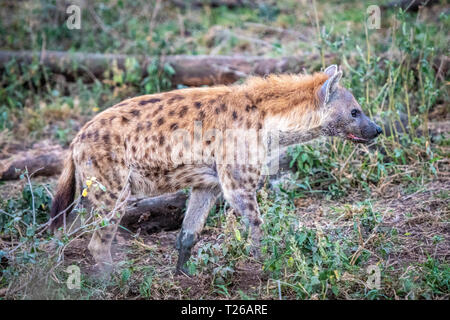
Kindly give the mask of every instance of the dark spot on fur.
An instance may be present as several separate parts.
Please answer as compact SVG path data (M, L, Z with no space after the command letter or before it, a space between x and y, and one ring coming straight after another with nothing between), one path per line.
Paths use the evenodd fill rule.
M188 110L188 106L183 106L179 112L179 117L181 118L185 116Z
M163 105L159 105L161 106L157 106L159 107L153 112L153 116L155 116L163 109Z
M161 134L159 137L159 144L161 147L164 143L165 139L163 135Z
M237 112L235 111L233 111L232 116L235 121L238 117Z
M205 112L204 111L200 111L198 115L198 120L203 120L205 117Z
M140 114L140 110L136 109L134 109L131 111L130 112L133 116L138 117Z
M222 103L221 106L221 110L222 112L226 112L227 111L227 107L225 103Z
M172 110L168 113L169 115L170 116L174 116L175 112L176 111Z
M170 126L170 128L172 131L176 131L174 130L178 129L178 124L177 123L172 123Z
M252 203L248 203L248 208L250 211L254 211L255 209L254 204Z
M156 103L161 101L161 99L157 98L152 98L148 100L142 100L139 102L139 106L140 104L141 106L149 103Z
M103 139L103 141L106 143L104 144L109 144L110 142L110 136L108 133L104 134Z
M200 109L202 105L200 101L199 103L198 101L194 103L195 108Z
M182 96L177 94L177 95L172 96L168 101L169 105L170 104L174 102L179 100L183 100L185 98Z
M122 116L121 120L122 124L125 124L129 122L129 119L124 116Z
M252 226L256 226L256 227L260 225L261 223L261 221L257 218L255 219L254 219L250 222Z
M149 130L151 129L152 123L151 121L147 121L146 124L146 129Z
M106 119L101 119L100 121L101 125L104 125L102 126L106 125Z
M112 239L113 235L109 233L107 233L104 235L105 239Z
M99 133L100 132L96 131L93 133L93 137L94 141L98 141L99 137Z
M157 121L157 125L160 126L163 124L164 124L165 121L163 117L159 118Z
M135 153L136 153L137 150L135 146L133 144L132 148L132 152Z

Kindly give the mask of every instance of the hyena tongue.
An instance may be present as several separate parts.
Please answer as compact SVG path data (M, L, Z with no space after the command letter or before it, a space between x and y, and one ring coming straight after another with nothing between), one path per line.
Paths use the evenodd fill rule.
M361 138L356 136L351 133L350 132L347 136L349 139L357 141L367 141L367 139Z

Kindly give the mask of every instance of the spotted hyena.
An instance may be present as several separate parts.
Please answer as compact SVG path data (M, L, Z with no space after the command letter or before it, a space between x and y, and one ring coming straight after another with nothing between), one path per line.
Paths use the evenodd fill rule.
M88 191L84 195L90 204L102 214L108 217L109 223L95 231L89 243L89 249L98 264L105 270L112 266L110 250L112 240L125 209L126 199L131 195L140 193L149 196L172 192L184 188L191 188L189 203L176 244L179 254L176 272L182 271L200 234L210 210L220 193L237 213L241 214L249 227L255 255L258 255L258 246L261 236L260 226L262 222L256 197L256 188L261 175L264 161L257 156L255 162L252 157L254 153L266 155L269 140L276 141L279 147L296 144L322 136L337 136L356 142L368 142L381 133L381 129L365 115L350 91L338 85L343 72L333 65L322 72L311 75L272 75L264 78L254 77L239 85L184 89L158 94L141 96L126 100L98 114L82 128L70 145L70 153L59 181L51 212L54 228L60 226L70 208L77 192ZM89 189L86 183L93 180L106 188Z

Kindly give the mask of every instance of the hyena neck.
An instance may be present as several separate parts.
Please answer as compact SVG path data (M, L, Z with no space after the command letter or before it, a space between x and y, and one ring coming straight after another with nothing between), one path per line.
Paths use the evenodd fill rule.
M277 76L273 75L266 78L255 78L251 79L246 83L247 89L247 94L251 100L258 102L258 108L263 116L263 129L266 133L271 135L276 134L279 136L279 142L280 146L287 146L304 142L317 138L323 134L323 127L327 114L320 104L317 94L321 86L329 77L323 73L315 73L317 74L300 76L290 75L281 75Z

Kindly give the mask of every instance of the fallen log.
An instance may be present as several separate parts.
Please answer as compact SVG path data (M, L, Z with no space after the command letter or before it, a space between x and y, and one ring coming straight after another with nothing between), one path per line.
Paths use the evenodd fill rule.
M126 213L121 220L120 224L134 232L139 230L148 234L157 232L174 230L180 228L184 215L184 211L187 201L189 195L185 191L180 191L175 193L161 195L156 197L141 199L130 203Z
M125 70L125 63L127 59L134 58L139 62L142 72L142 77L147 77L147 66L157 62L161 67L167 63L171 65L175 72L171 77L172 85L200 86L205 85L230 84L250 75L258 75L262 76L272 73L298 73L304 69L315 70L321 68L321 61L319 55L311 55L307 57L289 56L291 57L271 58L256 56L235 55L231 56L219 56L199 55L195 56L185 55L178 55L161 57L131 56L119 54L77 53L50 51L35 52L31 51L0 51L0 69L13 59L20 63L30 64L34 61L38 61L55 73L63 74L73 78L82 76L86 77L86 81L97 79L103 79L106 75L106 71L110 70L114 62L120 70ZM326 64L337 63L337 55L328 53L325 57Z
M242 7L255 7L256 5L252 1L244 0L186 0L171 0L170 2L175 6L185 9L186 8L196 8L205 6L216 7L224 6L229 8Z
M382 8L401 8L404 10L414 11L418 11L420 7L430 6L441 3L440 2L440 0L396 0L398 1L393 1L387 4L382 6Z
M8 158L0 160L0 181L7 180L12 180L19 179L20 175L24 173L26 169L30 175L37 176L52 176L61 172L66 151L62 149L62 147L58 145L50 145L43 143L35 145L32 149L18 152Z

